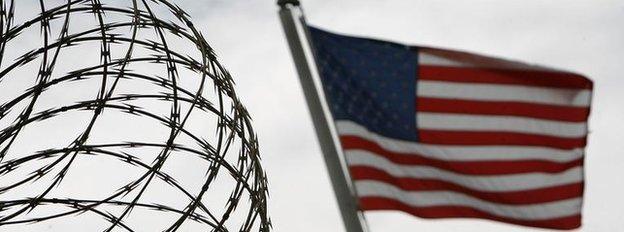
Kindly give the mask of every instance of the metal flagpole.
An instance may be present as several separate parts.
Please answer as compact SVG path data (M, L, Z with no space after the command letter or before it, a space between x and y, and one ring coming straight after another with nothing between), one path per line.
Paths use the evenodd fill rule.
M339 157L338 148L334 142L332 134L315 85L310 67L307 60L303 46L301 42L296 22L293 17L293 13L290 8L299 6L299 0L278 0L277 4L280 6L279 14L298 73L300 80L313 122L324 159L338 203L344 224L347 232L364 232L362 221L359 214L356 199L353 194L348 185L347 176Z

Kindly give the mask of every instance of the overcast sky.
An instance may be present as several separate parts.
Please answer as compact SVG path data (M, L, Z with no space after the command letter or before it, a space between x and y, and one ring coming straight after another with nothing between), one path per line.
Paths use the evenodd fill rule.
M624 1L595 0L591 1L476 0L470 1L442 0L311 0L302 2L309 23L332 31L395 41L415 45L424 45L465 50L565 69L584 74L595 81L595 91L590 122L590 133L586 159L587 180L582 231L611 231L624 227L624 197L624 137L624 90L624 80L620 77L624 70ZM237 82L237 92L252 114L260 140L261 149L270 184L270 211L276 231L343 231L341 221L290 55L277 15L277 7L272 0L209 0L205 1L187 0L179 3L186 8ZM531 231L535 229L479 220L448 219L438 220L423 220L400 213L374 212L365 214L372 231Z
M582 231L616 231L624 228L624 154L624 80L620 77L624 70L624 0L463 0L306 0L302 2L309 24L339 33L389 40L408 44L457 49L564 69L583 74L594 80L595 86L586 159L586 188ZM188 12L217 54L221 63L229 70L237 84L236 92L252 115L254 126L259 137L263 163L268 175L270 192L269 211L275 230L291 232L344 231L339 213L303 96L277 14L278 9L273 0L175 0L178 4ZM448 219L426 220L395 212L370 212L365 214L372 232L395 231L533 231L537 229L474 219Z

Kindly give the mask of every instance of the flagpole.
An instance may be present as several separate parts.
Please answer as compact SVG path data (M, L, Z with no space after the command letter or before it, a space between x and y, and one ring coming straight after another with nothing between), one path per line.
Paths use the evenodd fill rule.
M343 222L347 232L364 232L363 225L358 209L356 199L347 182L347 175L339 157L338 149L332 135L319 94L315 85L310 67L308 63L300 35L291 8L296 7L300 4L298 0L278 0L277 3L280 7L279 14L290 49L293 57L308 106L325 162L342 217ZM307 33L303 33L305 38Z

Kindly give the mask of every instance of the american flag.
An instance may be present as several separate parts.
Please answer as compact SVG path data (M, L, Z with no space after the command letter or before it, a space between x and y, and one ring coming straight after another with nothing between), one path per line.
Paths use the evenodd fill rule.
M398 210L424 218L481 218L528 226L558 229L580 228L584 181L583 159L587 135L587 122L592 92L592 82L582 75L462 52L424 47L414 47L382 41L337 35L309 26L312 43L323 86L359 202L360 210Z

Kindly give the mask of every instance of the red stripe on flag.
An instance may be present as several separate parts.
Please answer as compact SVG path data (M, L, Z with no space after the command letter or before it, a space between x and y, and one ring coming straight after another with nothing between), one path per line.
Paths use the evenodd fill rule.
M373 167L363 166L348 166L353 180L373 180L382 182L393 185L405 191L451 191L461 193L490 202L513 205L542 203L578 197L582 196L584 183L582 182L529 190L501 192L492 192L475 190L446 181L441 180L403 177L396 177L384 171Z
M450 113L467 114L490 115L503 115L527 117L551 120L556 120L570 122L585 122L589 114L589 107L579 107L561 106L541 104L516 102L502 102L484 101L468 100L448 99L421 97L417 97L416 104L417 112L427 112Z
M494 132L488 131L484 132L476 131L456 131L434 130L429 130L419 129L419 142L429 144L454 145L508 145L531 146L536 146L549 147L563 149L571 149L583 147L586 145L586 137L574 138L567 138L551 136L509 132Z
M369 151L374 154L385 158L397 164L408 165L422 165L434 167L457 173L473 175L491 175L512 174L538 172L551 173L557 173L562 172L574 167L582 165L584 159L579 159L563 163L559 163L550 161L530 160L498 161L448 161L435 159L427 157L414 153L402 153L390 151L383 148L374 142L357 136L339 136L344 150L357 149Z
M468 218L480 218L515 224L527 226L548 228L555 229L572 229L580 227L581 223L581 215L578 214L566 217L543 220L521 220L497 216L473 208L460 206L447 206L425 207L414 207L393 199L378 197L363 197L359 199L360 207L363 210L399 210L419 217L428 218L447 218L451 217Z
M592 89L592 82L588 79L580 75L570 73L541 71L533 70L519 70L469 67L453 67L443 66L421 65L418 68L418 78L424 80L430 80L456 82L469 83L503 84L529 86L562 88L585 89Z

